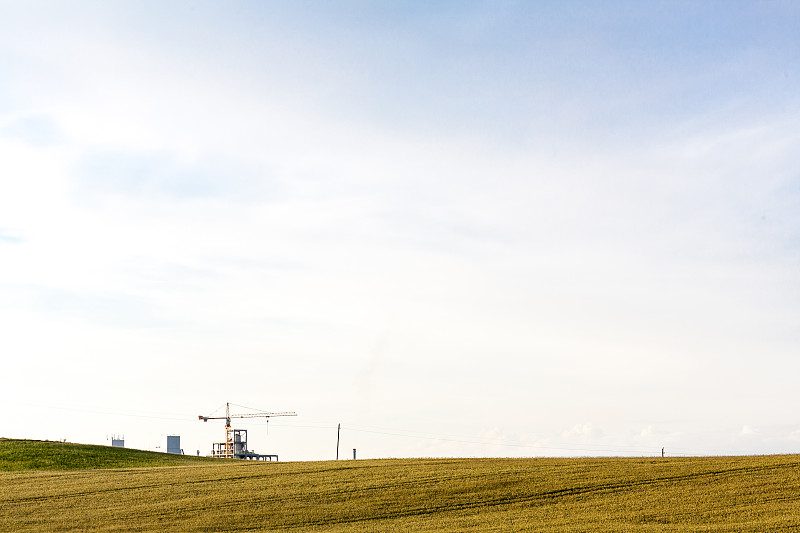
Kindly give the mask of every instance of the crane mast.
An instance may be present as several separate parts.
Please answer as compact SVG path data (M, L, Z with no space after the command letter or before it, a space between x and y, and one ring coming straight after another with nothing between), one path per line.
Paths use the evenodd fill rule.
M264 412L235 414L231 414L230 409L230 402L226 403L225 417L219 417L198 415L198 419L206 422L209 420L225 420L225 443L215 443L212 452L212 456L223 458L245 458L278 457L269 455L262 456L253 452L247 451L247 445L246 430L232 429L231 422L231 418L265 418L268 420L273 417L286 416L297 416L296 412Z

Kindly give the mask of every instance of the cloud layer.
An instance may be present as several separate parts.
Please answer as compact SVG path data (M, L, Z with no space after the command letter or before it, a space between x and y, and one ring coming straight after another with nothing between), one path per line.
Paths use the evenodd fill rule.
M266 446L283 446L282 457L324 458L330 428L350 422L353 447L367 447L363 456L640 453L669 444L688 453L786 451L796 444L795 377L800 339L800 272L797 42L790 31L800 12L787 4L769 3L732 12L721 4L647 6L622 2L601 10L587 2L551 7L493 3L445 4L435 7L262 3L81 4L42 3L2 6L0 57L6 81L0 91L0 320L9 367L0 400L31 415L12 417L8 436L96 441L108 432L126 432L135 446L152 447L162 434L181 432L189 448L205 449L216 433L189 420L228 401L275 410L294 409L305 417L275 424ZM70 416L52 417L52 410L66 406ZM162 421L161 412L191 415Z

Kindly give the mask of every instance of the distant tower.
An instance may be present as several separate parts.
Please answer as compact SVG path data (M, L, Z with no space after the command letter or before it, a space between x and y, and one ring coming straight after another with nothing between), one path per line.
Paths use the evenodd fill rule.
M111 436L112 447L120 447L124 448L124 436L111 435L113 436Z
M183 452L180 446L180 436L170 435L172 436L167 436L167 453L178 454L182 454Z

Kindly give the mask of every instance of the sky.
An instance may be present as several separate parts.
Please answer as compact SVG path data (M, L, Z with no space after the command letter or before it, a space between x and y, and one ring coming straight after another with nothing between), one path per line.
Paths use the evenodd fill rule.
M233 425L249 431L251 449L287 460L333 460L341 423L340 457L429 457L628 456L800 453L800 59L800 4L791 1L427 2L206 1L0 2L0 436L110 445L110 435L124 435L127 447L164 451L167 435L180 435L185 453L205 455L224 435L223 421L199 422L198 415L221 416L228 401L234 414L294 411L297 417L235 420Z

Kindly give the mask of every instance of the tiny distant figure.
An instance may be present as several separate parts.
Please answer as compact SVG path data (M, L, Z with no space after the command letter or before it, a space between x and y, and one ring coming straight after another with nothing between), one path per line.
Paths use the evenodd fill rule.
M662 447L662 458L664 458L664 447Z

